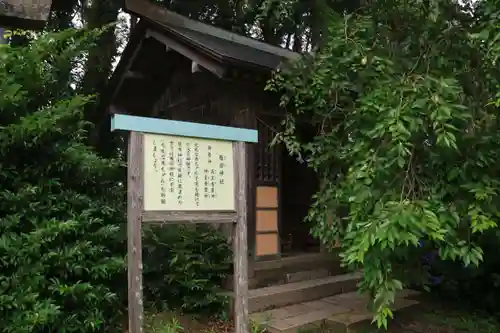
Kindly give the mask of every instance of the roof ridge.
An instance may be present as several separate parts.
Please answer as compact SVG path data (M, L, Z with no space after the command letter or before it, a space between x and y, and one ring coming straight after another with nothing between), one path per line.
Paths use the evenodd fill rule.
M241 35L198 21L186 17L177 13L171 11L159 5L150 2L146 0L126 0L125 11L143 18L151 19L167 26L183 28L208 35L256 49L290 59L294 59L299 58L300 54L287 49L269 44L256 39Z

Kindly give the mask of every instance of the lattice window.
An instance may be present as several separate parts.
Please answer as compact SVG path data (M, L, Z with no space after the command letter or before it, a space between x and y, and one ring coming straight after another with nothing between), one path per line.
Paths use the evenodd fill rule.
M259 141L256 150L256 164L257 178L259 181L270 182L279 182L279 147L275 146L271 147L270 145L276 133L275 129L264 121L258 120L257 123L257 128L259 135Z

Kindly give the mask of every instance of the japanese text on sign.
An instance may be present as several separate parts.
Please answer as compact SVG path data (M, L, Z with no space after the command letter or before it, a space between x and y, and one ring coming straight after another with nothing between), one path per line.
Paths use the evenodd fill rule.
M215 140L161 135L144 134L144 211L231 211L235 210L234 197L234 179L232 142Z

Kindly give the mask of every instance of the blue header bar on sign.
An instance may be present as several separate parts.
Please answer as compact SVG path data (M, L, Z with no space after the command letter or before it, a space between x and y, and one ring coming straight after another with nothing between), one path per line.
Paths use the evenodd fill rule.
M142 132L154 134L159 134L210 139L232 141L249 142L254 143L258 142L258 132L254 130L232 127L221 126L171 120L134 116L119 114L113 114L111 121L111 131L120 130Z

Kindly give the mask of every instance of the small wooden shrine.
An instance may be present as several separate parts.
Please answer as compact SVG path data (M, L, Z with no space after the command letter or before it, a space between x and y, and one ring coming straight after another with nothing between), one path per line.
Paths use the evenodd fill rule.
M248 153L246 169L249 173L247 188L248 238L249 258L251 262L281 258L299 254L320 252L319 242L310 236L308 226L302 223L318 185L318 179L312 171L289 155L283 147L270 145L284 117L284 113L279 107L279 97L264 91L264 87L272 72L283 63L298 58L300 54L186 18L147 1L137 0L127 0L126 11L140 19L134 27L131 36L101 101L106 119L110 119L110 113L116 113L225 126L232 126L258 130L259 140ZM303 135L314 135L314 129L310 124L304 124ZM103 121L102 128L109 129L109 123Z
M240 156L246 178L245 188L241 188L240 197L246 195L238 210L246 217L246 232L232 233L233 253L240 263L234 265L234 283L227 286L233 296L236 332L244 332L248 329L246 317L247 310L255 321L271 332L295 332L327 327L344 331L350 327L372 319L372 314L358 306L364 302L356 293L357 285L362 274L355 272L348 273L340 264L336 253L327 253L309 233L309 226L303 223L319 181L315 173L291 156L279 145L270 145L285 115L279 107L279 97L263 90L272 72L283 63L298 58L299 54L180 16L145 0L126 0L126 11L139 18L106 91L101 94L102 132L109 132L111 115L124 114L149 118L165 131L167 126L159 124L180 121L204 124L192 136L199 136L203 130L217 125L258 130L258 143L252 143ZM304 140L316 134L316 130L310 122L305 121L297 126ZM405 299L394 307L399 309L413 305L415 301ZM243 261L249 259L246 276ZM244 245L248 245L248 258L245 254ZM242 248L233 250L238 243ZM356 309L348 306L356 303Z

